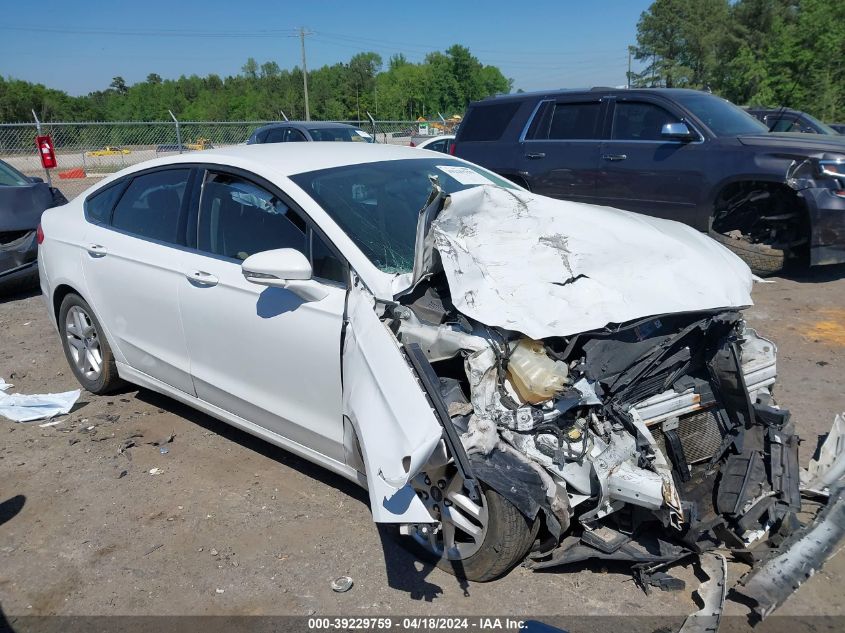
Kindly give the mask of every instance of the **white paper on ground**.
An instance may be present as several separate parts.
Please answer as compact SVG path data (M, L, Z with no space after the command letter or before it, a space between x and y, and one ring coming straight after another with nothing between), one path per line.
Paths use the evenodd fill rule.
M8 394L3 390L12 385L6 385L6 387L0 390L0 415L17 422L26 422L51 418L57 415L67 414L78 399L81 393L79 389L62 393L48 394Z
M451 204L442 211L432 225L435 248L439 251L456 309L486 325L518 331L535 339L576 334L646 316L752 305L751 295L752 277L748 266L727 249L690 226L610 208L557 200L493 186L480 186L451 194Z

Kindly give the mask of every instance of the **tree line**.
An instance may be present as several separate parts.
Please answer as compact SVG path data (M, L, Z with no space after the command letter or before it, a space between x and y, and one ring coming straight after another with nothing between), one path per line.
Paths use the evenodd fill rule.
M632 73L632 86L686 87L709 90L740 105L784 106L806 111L828 122L845 120L845 3L825 0L655 0L642 15L637 26L637 43L632 52L645 67L638 73Z
M0 122L31 121L34 108L42 121L146 121L169 120L168 110L172 110L180 120L278 120L283 112L292 120L305 118L302 69L282 69L274 60L261 63L250 57L237 75L224 77L214 74L203 77L192 75L170 80L151 72L144 81L129 86L122 77L115 77L108 88L78 97L26 81L0 78ZM311 118L319 120L366 120L366 111L381 120L445 116L462 113L469 101L512 90L512 82L495 66L483 65L465 46L453 45L445 51L429 53L421 63L411 63L401 54L391 56L385 68L381 56L372 52L355 54L348 62L323 66L307 73Z

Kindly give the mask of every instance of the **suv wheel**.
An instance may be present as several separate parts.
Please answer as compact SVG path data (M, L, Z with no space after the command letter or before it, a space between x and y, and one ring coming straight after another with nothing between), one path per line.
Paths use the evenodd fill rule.
M709 236L721 243L741 258L751 269L754 274L761 276L767 276L776 274L784 268L786 257L786 250L775 248L764 243L754 244L742 235L733 236L736 232L726 235L710 230Z

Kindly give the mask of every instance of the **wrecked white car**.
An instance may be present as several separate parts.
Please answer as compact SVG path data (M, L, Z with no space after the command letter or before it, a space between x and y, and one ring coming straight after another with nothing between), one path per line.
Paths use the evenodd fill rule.
M641 577L659 566L712 550L729 550L755 564L738 589L763 617L822 564L845 530L839 478L843 470L841 422L803 484L815 495L830 498L820 515L806 527L798 521L802 495L794 425L771 397L776 374L776 345L745 325L741 309L751 304L752 277L746 265L722 246L683 224L533 195L472 164L429 152L386 146L346 147L301 144L245 147L160 159L117 173L58 212L44 213L40 258L42 287L72 368L82 385L98 394L113 389L123 379L172 396L367 486L375 522L393 523L450 571L473 580L492 580L520 563L535 569L595 558L630 561Z

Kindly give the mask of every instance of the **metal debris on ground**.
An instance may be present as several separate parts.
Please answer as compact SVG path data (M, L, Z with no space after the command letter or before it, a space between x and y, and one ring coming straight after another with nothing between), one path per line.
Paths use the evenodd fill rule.
M354 585L352 578L348 576L342 576L335 579L331 582L331 589L335 592L342 593L348 591Z
M168 448L165 446L161 446L160 449L160 454L165 454L169 453L169 448Z
M708 580L700 584L697 593L704 606L698 611L689 615L678 633L714 633L718 630L726 598L727 586L727 563L724 556L718 553L711 552L701 555L699 560L702 571L708 576Z

